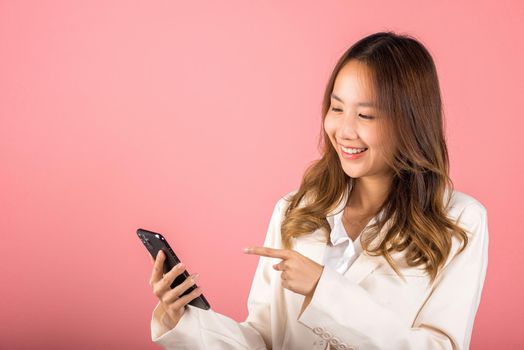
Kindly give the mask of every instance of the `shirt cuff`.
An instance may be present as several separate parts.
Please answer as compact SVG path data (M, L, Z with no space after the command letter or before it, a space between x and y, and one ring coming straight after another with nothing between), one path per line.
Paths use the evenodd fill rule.
M165 348L172 348L176 346L177 349L181 348L196 349L201 348L200 339L201 339L200 330L200 322L198 312L192 305L186 305L186 310L174 328L170 328L162 322L164 317L168 317L159 302L158 303L153 311L151 322L151 336L153 342Z

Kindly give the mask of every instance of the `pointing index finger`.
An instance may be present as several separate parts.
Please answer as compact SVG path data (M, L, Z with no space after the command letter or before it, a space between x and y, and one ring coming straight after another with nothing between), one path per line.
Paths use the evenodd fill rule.
M244 249L244 252L247 254L259 255L261 256L277 258L284 259L289 258L290 255L288 250L284 249L280 249L265 247L249 247Z

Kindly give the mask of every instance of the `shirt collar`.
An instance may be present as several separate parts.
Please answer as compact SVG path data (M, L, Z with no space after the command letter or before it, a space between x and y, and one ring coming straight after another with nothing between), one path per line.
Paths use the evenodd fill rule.
M332 245L336 245L341 243L349 239L343 225L342 218L347 201L350 193L353 186L353 178L348 183L348 184L343 195L343 197L338 206L331 212L327 216L328 222L330 223L331 229L330 240Z
M331 229L330 240L332 245L336 245L346 241L347 240L349 240L349 238L345 229L343 225L342 218L344 212L343 210L333 216L333 225L334 223L332 230Z
M341 220L341 216L346 205L347 201L349 197L349 194L353 186L353 179L350 179L347 185L343 194L342 198L336 208L334 209L326 215L326 218L332 230L334 229L335 221L339 221ZM337 217L337 219L334 218ZM338 214L339 216L336 215Z

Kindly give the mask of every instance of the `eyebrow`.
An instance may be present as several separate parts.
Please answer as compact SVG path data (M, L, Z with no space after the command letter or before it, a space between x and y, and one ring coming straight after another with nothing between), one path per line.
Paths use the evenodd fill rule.
M376 105L374 103L370 102L360 102L356 104L359 106L372 107L376 107ZM333 98L336 100L340 101L340 102L344 103L344 102L341 98L336 95L332 93L331 96Z

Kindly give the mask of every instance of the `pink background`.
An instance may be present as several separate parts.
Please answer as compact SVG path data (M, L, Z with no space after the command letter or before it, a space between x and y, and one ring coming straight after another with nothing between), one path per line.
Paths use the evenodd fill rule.
M0 346L6 349L61 348L88 349L99 348L156 349L150 338L150 316L156 301L148 284L152 266L149 257L134 231L139 227L165 233L191 273L200 272L204 293L215 310L240 321L247 316L246 302L257 259L242 253L243 246L262 244L274 204L280 196L297 187L307 165L319 156L316 148L323 88L337 59L356 40L375 31L390 30L414 35L428 47L437 65L445 107L447 137L456 189L474 196L488 208L490 237L488 274L472 337L471 349L511 349L524 346L523 257L523 186L518 177L524 168L522 151L524 72L524 2L523 1L401 1L226 1L0 1L0 169L2 310L0 314Z

